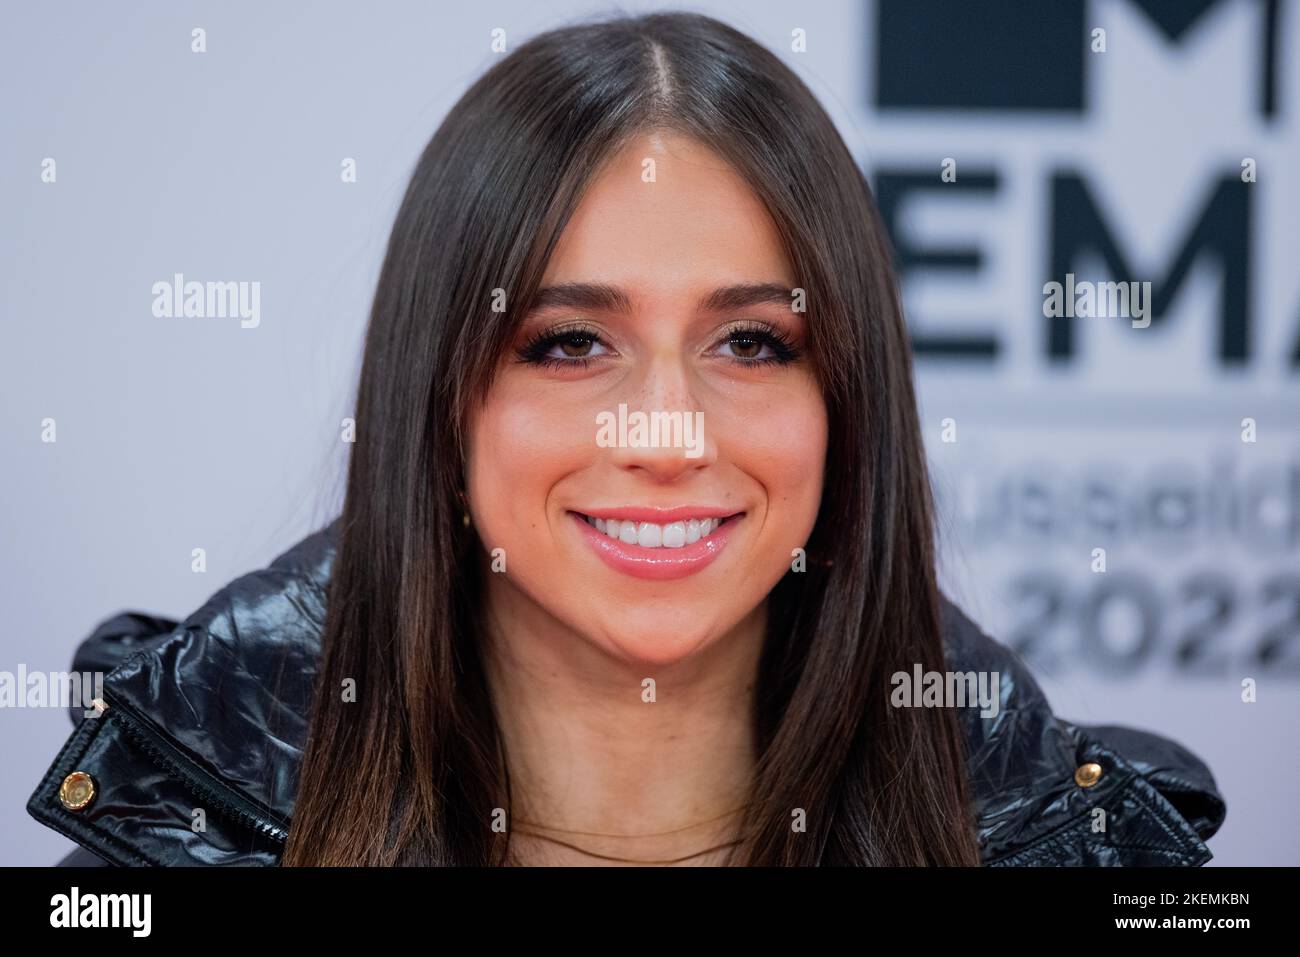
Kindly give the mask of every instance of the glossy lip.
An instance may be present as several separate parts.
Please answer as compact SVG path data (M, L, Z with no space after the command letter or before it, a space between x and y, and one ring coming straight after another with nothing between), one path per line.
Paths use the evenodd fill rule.
M614 570L636 577L652 580L670 580L686 577L699 571L711 564L723 550L736 526L745 514L721 509L698 508L688 506L669 509L631 507L568 513L597 555ZM651 548L625 543L601 532L585 520L584 515L594 518L607 518L663 524L693 518L730 518L707 537L679 548Z
M660 508L641 506L627 506L589 509L581 512L570 510L571 514L581 514L593 518L627 520L660 524L667 524L677 521L684 521L694 518L698 519L725 518L744 514L734 509L699 505L699 506L686 505L669 508Z

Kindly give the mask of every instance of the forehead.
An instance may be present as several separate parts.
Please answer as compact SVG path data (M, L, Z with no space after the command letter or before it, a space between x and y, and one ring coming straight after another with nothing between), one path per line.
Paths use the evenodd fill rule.
M744 179L723 157L697 141L665 132L640 134L611 156L590 185L566 227L548 265L543 282L601 282L625 288L634 300L696 295L702 290L730 283L779 282L789 287L796 285L776 227L763 204Z

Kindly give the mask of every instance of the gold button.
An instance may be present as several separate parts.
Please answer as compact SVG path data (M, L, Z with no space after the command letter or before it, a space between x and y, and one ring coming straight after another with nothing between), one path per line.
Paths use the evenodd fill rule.
M95 783L88 773L81 771L74 771L63 780L59 792L59 799L65 808L72 811L78 811L83 809L91 803L95 794Z
M1102 775L1102 767L1096 763L1086 763L1077 768L1074 775L1074 780L1080 787L1089 788L1095 785L1099 780Z

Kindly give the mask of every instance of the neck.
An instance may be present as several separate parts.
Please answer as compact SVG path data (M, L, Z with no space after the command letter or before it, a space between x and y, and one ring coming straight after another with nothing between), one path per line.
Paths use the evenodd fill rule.
M522 833L536 831L595 854L641 860L675 859L735 839L746 801L754 765L754 692L767 612L762 605L730 631L685 660L665 666L616 659L555 619L499 578L488 594L484 658L512 782L511 845L533 861L597 864L607 862ZM655 702L643 701L645 678L655 679ZM725 851L682 863L718 863Z

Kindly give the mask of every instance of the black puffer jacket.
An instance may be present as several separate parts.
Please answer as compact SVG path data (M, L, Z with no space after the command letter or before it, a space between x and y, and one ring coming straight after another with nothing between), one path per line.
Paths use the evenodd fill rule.
M30 814L97 855L75 852L63 863L110 863L122 865L277 865L290 825L338 523L303 540L269 566L231 582L183 622L129 612L103 622L76 652L74 671L105 671L104 711L90 718L73 709L74 731L27 803ZM1179 744L1153 734L1114 726L1078 726L1055 716L1033 679L1009 651L986 636L953 605L944 603L944 634L950 671L1000 672L1001 705L996 717L981 718L977 707L958 708L966 740L983 861L990 865L1201 865L1212 857L1204 842L1220 827L1226 809L1207 767Z

